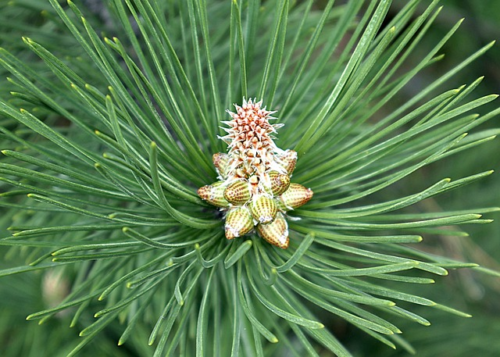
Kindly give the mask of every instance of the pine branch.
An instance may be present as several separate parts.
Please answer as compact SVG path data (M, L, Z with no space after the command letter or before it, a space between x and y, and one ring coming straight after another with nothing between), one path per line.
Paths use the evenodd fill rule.
M419 0L410 1L389 19L390 0L351 1L344 5L291 2L287 0L152 2L137 0L108 0L104 4L106 19L80 4L50 0L50 5L28 0L0 10L0 37L6 40L0 52L1 73L10 76L0 87L0 126L3 154L0 170L2 227L10 227L0 242L14 262L0 270L5 285L0 290L13 300L13 279L19 279L27 301L19 302L28 318L58 327L67 319L81 331L78 341L62 330L59 334L72 342L62 345L56 340L44 350L71 356L86 351L118 355L104 330L137 355L319 355L324 348L339 356L352 356L331 327L340 319L383 344L413 352L413 347L399 335L414 322L425 326L441 314L429 308L464 317L471 315L447 304L447 296L433 296L426 287L455 268L471 268L498 276L498 272L480 267L467 256L456 257L432 249L432 241L444 234L465 240L462 225L490 223L498 207L472 208L467 205L437 212L421 211L422 202L490 176L490 170L415 183L414 178L431 165L456 160L470 150L495 138L499 129L478 127L498 115L500 109L484 110L497 95L474 96L482 78L455 89L448 81L492 46L491 42L422 88L409 100L401 103L402 93L443 58L440 53L459 27L460 20L423 55L417 50L441 11L435 0L417 14ZM230 103L255 105L254 97L276 113L278 123L268 128L279 148L296 150L299 155L292 180L308 186L316 195L301 209L281 208L279 214L288 219L289 249L274 248L262 232L268 222L255 222L257 232L226 241L222 211L199 198L195 190L224 176L211 154L227 150L220 124L232 118L223 112ZM28 355L20 339L8 347L10 355ZM55 286L42 285L42 295L31 288L39 279L56 279ZM0 325L0 336L15 319L12 315ZM426 342L411 335L409 341L424 346ZM23 35L23 44L8 32ZM29 23L35 11L37 23Z

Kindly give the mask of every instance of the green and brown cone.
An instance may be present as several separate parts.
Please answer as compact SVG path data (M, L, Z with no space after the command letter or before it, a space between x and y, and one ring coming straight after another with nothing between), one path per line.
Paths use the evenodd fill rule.
M197 191L200 198L226 212L225 233L228 240L250 233L255 226L258 233L267 242L284 249L289 246L288 227L284 214L307 203L313 196L312 190L296 183L291 183L290 178L297 162L297 153L292 150L283 150L277 147L270 136L283 124L269 124L272 112L261 107L262 101L243 100L243 106L235 105L236 113L228 112L233 120L224 122L230 128L224 128L228 135L219 138L228 143L228 153L217 153L212 156L220 181L202 187Z

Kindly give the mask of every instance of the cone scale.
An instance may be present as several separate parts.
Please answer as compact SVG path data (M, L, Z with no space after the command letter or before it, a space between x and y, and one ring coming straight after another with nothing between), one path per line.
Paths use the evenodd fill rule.
M283 124L271 124L273 111L268 111L262 105L262 101L244 100L241 106L235 104L235 112L227 111L231 118L223 129L227 134L219 138L228 144L228 153L214 153L213 162L220 181L201 187L197 192L201 199L225 212L225 234L227 239L238 238L255 230L265 241L285 250L289 245L288 226L286 219L286 212L297 208L307 203L313 196L312 190L297 183L291 183L290 179L295 168L298 154L292 150L283 150L277 147L272 138Z

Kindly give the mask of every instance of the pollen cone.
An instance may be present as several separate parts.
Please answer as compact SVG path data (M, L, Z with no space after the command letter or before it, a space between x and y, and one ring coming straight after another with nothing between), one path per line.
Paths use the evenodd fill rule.
M235 205L242 205L250 200L251 196L250 185L247 180L240 180L232 182L230 185L228 185L224 191L224 198L229 202Z
M299 207L307 203L311 199L313 195L313 191L299 184L295 183L291 183L289 187L280 197L280 199L283 203L288 209L294 209Z
M281 163L284 168L288 173L290 175L292 174L295 168L297 160L297 152L296 152L292 150L286 150L283 155L279 157Z
M257 227L258 232L261 237L269 243L283 249L287 248L289 244L288 229L287 223L285 219L281 213L278 213L274 221L268 224L259 224Z
M277 213L277 207L275 201L267 196L261 195L254 199L250 207L253 216L255 220L259 223L265 223L263 224L269 223L273 220Z
M215 206L224 208L229 206L229 202L224 198L224 194L225 186L221 180L210 185L202 186L204 187L199 188L197 192L200 198Z
M229 165L229 155L224 153L215 153L212 158L214 165L216 168L217 172L222 179L226 179L227 177Z
M237 207L229 210L229 212L226 217L225 228L225 234L227 239L233 239L242 236L252 230L253 226L253 221L252 216L249 211L246 207Z
M274 196L278 196L285 192L288 188L290 184L290 178L289 176L285 174L281 174L276 171L271 171L269 174L270 183L271 187L271 190Z

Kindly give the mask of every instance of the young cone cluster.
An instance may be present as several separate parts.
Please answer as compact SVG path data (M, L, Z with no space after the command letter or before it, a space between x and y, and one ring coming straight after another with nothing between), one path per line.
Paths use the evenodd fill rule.
M281 248L287 248L289 244L288 229L285 213L303 205L309 201L313 194L312 190L290 181L297 159L297 153L292 150L282 150L275 145L272 134L283 124L270 124L273 112L261 108L262 102L250 101L243 100L243 106L235 105L236 113L228 111L232 120L222 122L230 127L224 129L228 135L219 138L228 143L228 153L217 153L213 155L213 162L217 170L219 181L200 188L197 193L203 200L226 211L225 220L225 234L227 239L233 239L251 232L255 227L260 236L268 242Z

